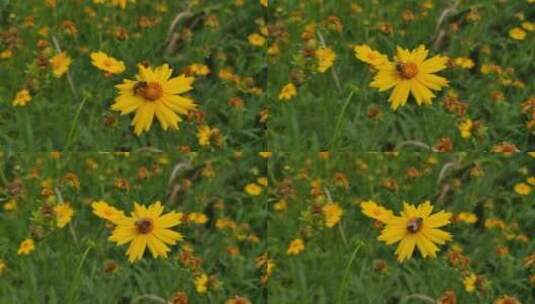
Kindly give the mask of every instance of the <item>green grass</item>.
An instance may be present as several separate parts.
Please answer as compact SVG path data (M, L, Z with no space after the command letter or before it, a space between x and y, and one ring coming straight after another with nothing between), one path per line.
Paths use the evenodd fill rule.
M445 19L441 27L446 34L436 48L432 48L437 36L435 29L440 15L456 1L433 1L434 7L426 11L420 7L422 1L317 1L313 2L295 1L280 2L270 7L270 17L283 33L272 39L281 49L280 55L269 56L269 82L268 91L272 112L268 127L268 146L272 151L390 151L404 141L416 140L433 147L443 136L451 139L454 151L488 151L502 140L514 144L521 150L533 149L533 132L526 128L527 115L522 113L520 104L533 96L534 85L530 79L534 66L534 35L529 31L524 41L516 41L508 37L508 30L523 23L515 16L521 13L528 22L534 7L525 1L462 1ZM354 57L353 45L367 44L392 58L396 45L411 49L423 44L432 49L430 55L440 54L452 57L469 57L477 64L472 70L448 69L440 73L450 81L449 88L458 92L460 100L469 105L465 117L480 121L487 129L467 140L461 138L457 126L462 119L447 111L442 105L445 91L439 92L432 105L418 107L411 96L407 105L394 112L387 100L391 92L381 92L369 87L373 74L364 63ZM338 56L332 68L325 73L316 72L316 58L304 56L305 50L312 51L321 45L319 34ZM492 63L514 70L513 80L524 81L524 89L501 84L496 75L485 75L480 72L481 65ZM281 87L292 81L298 88L297 96L288 102L277 100ZM302 37L307 25L316 24L315 37L306 43ZM340 32L333 30L328 18L337 18L343 27ZM505 100L497 103L492 101L491 91L503 92ZM413 12L415 19L409 23L402 19L402 12L407 9ZM378 30L378 25L385 22L392 26L393 33L389 34ZM480 15L480 21L472 22L466 19L472 8ZM351 11L351 4L358 4L363 11ZM374 119L368 116L369 110L380 112ZM339 134L339 139L333 144L333 134ZM344 101L353 95L346 109ZM342 86L338 89L333 72ZM454 25L458 27L457 31L451 30ZM490 53L483 52L488 46Z
M491 303L500 296L506 294L514 296L523 303L533 302L532 286L528 279L533 269L523 267L524 259L535 250L535 243L530 235L534 228L533 221L535 217L533 195L521 196L512 191L514 185L533 175L534 159L524 155L507 157L494 154L445 154L411 153L405 152L398 155L363 153L331 153L329 159L320 159L316 153L279 153L270 161L269 170L274 172L271 185L275 194L270 199L270 211L267 246L276 265L268 287L270 303L427 303L411 295L437 299L446 291L452 290L456 293L458 303ZM436 259L424 259L416 251L411 259L402 264L397 262L394 253L397 246L388 246L376 239L380 232L373 226L373 220L362 214L358 205L362 201L371 199L398 213L404 201L416 203L429 199L434 206L434 213L444 209L452 213L473 212L479 219L476 224L456 223L443 227L453 235L453 241L442 247ZM325 227L322 212L314 213L330 196L333 201L338 202L344 211L341 221L332 228ZM488 283L486 290L473 293L466 292L463 285L464 274L471 271L485 277ZM464 271L448 263L448 252L454 244L461 246L464 254L471 260L470 266ZM289 243L298 237L305 241L305 248L299 255L291 256L286 253ZM508 228L504 230L485 228L484 223L489 217L503 220ZM347 177L350 186L346 190L335 182L336 173ZM321 197L314 199L312 181L321 180ZM289 207L282 211L274 210L274 204L284 199ZM389 178L397 184L397 190L390 190L382 184ZM375 263L380 260L386 264L386 270L382 272L375 271ZM510 253L500 257L496 252L498 246L506 246ZM413 167L423 175L410 178L406 172ZM514 237L521 234L528 236L528 242L515 241ZM484 175L476 178L472 173L475 168L481 168ZM430 163L429 158L434 158L436 162Z
M218 72L225 67L231 68L242 78L250 77L256 86L265 89L265 65L263 49L248 44L247 36L259 30L255 20L265 15L259 3L246 3L242 6L236 6L233 1L198 1L197 6L184 1L139 1L135 4L128 4L125 10L106 5L94 4L89 0L73 2L60 0L55 10L44 5L45 1L33 1L32 7L25 1L0 1L0 32L14 31L15 35L0 40L0 51L11 49L14 57L0 60L1 79L0 85L0 145L5 149L17 151L98 151L135 150L147 146L169 151L184 145L196 150L202 149L197 142L197 127L203 124L220 129L227 145L232 147L245 146L259 150L264 147L263 124L257 120L265 98L247 92L245 83L238 86L218 78ZM167 63L175 70L173 76L178 76L189 64L200 63L207 65L212 72L207 76L197 78L190 96L198 103L198 107L205 115L203 123L191 118L182 123L180 131L163 131L156 121L150 131L138 137L134 135L129 125L133 116L120 116L109 108L117 94L114 86L124 79L133 79L140 62L147 62L155 66ZM76 92L72 92L66 76L59 79L53 78L48 68L40 69L37 64L37 56L51 57L54 53L53 36L57 39L62 50L67 52L73 60L69 70ZM100 50L124 62L127 70L120 75L105 79L102 72L90 64L89 53ZM13 97L21 88L29 88L33 98L26 107L15 107L11 105ZM142 17L154 18L158 23L153 27L146 29L139 28L138 21ZM68 35L62 26L64 21L73 21L78 32L75 36ZM128 40L117 40L114 33L119 26L128 31ZM240 109L231 107L227 102L234 97L242 98L245 105ZM181 18L169 35L169 29L176 15L188 11L191 17ZM168 48L169 40L175 33L179 37L174 48ZM39 40L46 40L51 46L42 50L36 47ZM25 19L34 17L34 27L25 26ZM47 36L38 35L38 31L45 27L50 30ZM215 28L207 25L209 17L218 22ZM110 119L117 120L113 126L108 126L103 122ZM166 4L167 12L157 10L159 4ZM84 9L92 9L94 16L85 13ZM181 34L189 30L192 36Z
M1 166L2 175L9 183L2 182L0 198L2 205L8 200L15 199L19 207L14 211L0 210L0 256L7 268L0 275L0 303L130 303L137 297L144 295L155 295L168 300L177 291L185 291L193 303L220 303L237 294L263 304L264 285L259 283L260 270L255 265L255 258L265 252L265 207L262 197L251 197L243 191L243 187L260 176L265 176L266 161L257 155L245 154L238 158L231 152L216 155L197 153L179 156L175 154L139 154L128 156L86 153L63 154L57 161L44 153L4 155ZM167 211L176 210L184 213L203 212L210 220L205 224L182 224L176 228L184 235L185 243L173 246L168 259L153 259L148 252L140 262L130 265L125 254L127 246L118 246L107 240L111 232L102 220L92 214L90 202L101 199L129 212L135 202L149 204L161 199ZM62 230L38 220L37 216L45 202L52 204L60 199L58 194L74 208L75 212L70 224ZM202 260L200 270L217 278L220 287L209 287L208 294L197 294L193 281L199 270L194 271L180 262L181 247L188 243L194 250L195 255ZM33 237L36 242L36 250L26 257L17 255L18 246L26 237ZM47 179L51 180L56 193L49 200L42 197L40 183ZM242 227L234 230L216 228L216 221L226 217ZM79 191L69 186L64 178L67 173L75 173L81 182ZM197 171L212 166L214 177L192 174L192 169L184 169L187 163ZM174 197L170 195L172 190L182 185L187 177L194 183L188 191L179 190ZM131 185L130 190L122 190L114 186L117 178L123 178ZM119 269L114 273L106 273L103 266L110 261L117 263ZM151 175L145 179L137 179L138 171L141 167L147 168ZM16 181L22 185L22 192L15 194L10 190ZM237 247L240 253L234 257L227 253L227 247ZM258 243L242 238L257 235ZM174 179L170 179L175 168L179 168ZM34 170L39 173L34 178L29 175ZM145 300L138 303L151 303Z

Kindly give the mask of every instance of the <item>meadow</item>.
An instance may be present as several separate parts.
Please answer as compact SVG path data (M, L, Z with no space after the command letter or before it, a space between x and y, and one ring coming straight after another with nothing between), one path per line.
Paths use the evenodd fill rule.
M273 151L391 151L395 150L424 151L525 151L534 149L533 132L534 56L535 52L533 30L534 5L532 0L496 1L475 0L457 1L407 0L403 1L373 0L369 1L279 1L268 7L272 35L267 58L269 65L268 95L272 110L268 124L268 148ZM435 67L418 66L404 74L395 71L401 66L420 65L426 54L428 59L435 57ZM399 52L417 50L421 45L427 50L414 59ZM397 106L389 100L394 91L405 104ZM415 83L406 86L393 84Z
M262 257L266 254L266 213L265 198L266 159L255 154L229 152L218 155L195 153L185 155L144 153L137 154L47 153L3 154L0 161L0 205L0 303L167 303L167 299L174 304L195 303L263 303L264 293ZM109 239L117 227L110 218L103 218L107 209L95 204L103 202L129 216L136 203L147 207L158 201L164 206L164 214L179 212L180 223L173 230L181 234L181 240L170 247L167 257L153 257L149 244L144 257L132 262L127 254L128 245L120 246ZM246 191L246 185L254 189Z
M0 304L69 304L78 303L129 304L160 303L167 304L419 304L518 304L535 303L535 151L534 36L535 0L0 0Z
M2 0L0 5L0 146L4 149L19 151L128 151L146 148L165 150L209 150L225 146L245 146L260 150L264 147L263 132L265 118L264 93L266 74L265 52L263 46L249 44L249 36L255 33L263 39L259 32L263 26L264 7L257 1L183 1L77 0L73 1L39 0L20 1ZM124 94L117 87L126 79L139 81L138 89L120 102L128 107L113 107ZM140 65L153 70L166 63L172 71L154 78L151 73L138 77ZM164 88L165 80L183 76L189 81L172 82L176 89ZM142 91L141 84L150 84L156 93L151 95L149 90ZM130 125L134 120L136 126L143 126L142 133ZM132 102L137 102L137 110L132 109ZM148 120L155 121L145 129Z
M267 245L273 261L273 269L268 286L269 303L429 303L442 304L465 303L533 303L535 275L534 263L535 245L533 238L535 212L534 193L534 155L511 155L471 153L334 153L284 153L274 154L269 164L270 177L269 218ZM405 209L403 203L418 205L428 200L433 208L433 214L445 211L450 220L441 228L452 237L440 247L434 258L418 246L409 258L399 261L395 244L388 245L378 238L390 224L389 219L370 218L376 210L388 216L387 208L396 214ZM372 213L364 213L373 203L385 209L374 207ZM424 216L423 225L431 225Z

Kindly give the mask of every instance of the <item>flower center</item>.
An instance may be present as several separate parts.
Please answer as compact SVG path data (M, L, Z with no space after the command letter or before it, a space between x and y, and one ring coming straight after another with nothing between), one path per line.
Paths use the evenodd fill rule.
M153 229L154 227L152 219L148 218L141 218L136 221L135 224L137 231L142 234L146 234L150 233Z
M408 231L411 233L416 233L421 230L423 221L424 220L420 217L410 218L406 226L407 231Z
M163 93L163 89L159 83L153 82L148 83L144 81L140 81L135 84L133 88L134 92L134 94L140 96L146 100L153 101L154 101L162 97Z
M401 62L396 65L397 72L398 71L402 78L407 79L411 79L415 77L418 73L418 68L416 64L411 62L410 62L405 63Z
M104 62L103 62L105 66L109 67L113 65L113 62L109 59L105 59Z

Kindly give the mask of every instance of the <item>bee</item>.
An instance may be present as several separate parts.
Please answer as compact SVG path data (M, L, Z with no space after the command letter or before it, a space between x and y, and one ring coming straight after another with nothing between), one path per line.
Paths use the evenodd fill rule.
M395 67L397 72L401 74L402 74L405 68L405 65L407 64L400 62L398 62Z
M144 218L137 220L135 223L135 225L138 231L139 232L144 234L149 232L152 230L153 224L151 220L149 219Z
M146 81L139 81L138 83L137 81L133 87L133 90L135 95L143 95L144 92L148 85Z
M418 218L413 218L409 220L406 227L409 232L414 233L418 232L420 230L423 223L423 219L420 217L416 217Z

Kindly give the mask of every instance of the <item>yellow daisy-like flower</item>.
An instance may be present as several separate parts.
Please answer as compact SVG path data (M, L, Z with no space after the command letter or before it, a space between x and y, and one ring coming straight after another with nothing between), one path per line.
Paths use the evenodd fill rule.
M189 219L187 220L196 224L204 224L208 221L208 217L205 214L196 212L191 212L193 213L188 214L187 218Z
M360 204L360 205L362 213L369 217L381 222L385 222L390 219L393 215L392 211L381 206L376 203L377 202L371 201L365 201Z
M27 239L22 242L21 243L17 252L18 255L27 255L33 251L35 250L35 244L33 240L31 239Z
M415 247L417 247L423 257L435 257L439 249L436 244L442 245L447 241L452 239L452 235L438 228L450 223L451 213L441 211L432 215L431 214L433 208L430 202L426 201L417 207L408 203L404 203L404 209L399 216L393 216L389 219L385 221L386 225L378 239L385 242L389 245L400 242L396 252L397 257L399 262L403 262L412 256Z
M281 100L285 100L287 101L292 99L297 93L295 85L292 83L288 83L282 88L278 96L278 99Z
M140 65L138 74L135 81L125 79L123 83L115 86L119 90L119 94L111 108L112 110L119 111L124 115L135 112L134 118L131 124L134 126L134 133L139 136L142 132L150 129L154 116L158 119L162 128L166 130L169 128L178 129L178 123L182 120L179 114L184 115L189 111L195 109L196 105L192 99L178 95L188 92L192 90L193 77L188 77L183 74L177 77L171 78L172 71L167 63L154 69Z
M129 217L125 217L116 221L116 226L109 239L115 242L119 245L123 245L130 242L130 245L126 253L129 257L131 263L141 259L147 246L155 258L160 256L167 257L167 253L171 250L167 247L167 243L173 245L178 241L182 240L182 234L170 229L172 227L181 224L182 213L172 212L162 215L164 208L159 201L147 207L134 203L134 210Z
M471 137L472 133L473 123L471 119L465 119L465 120L461 122L458 126L459 131L463 139L467 139Z
M91 205L93 209L93 214L97 215L99 217L109 221L113 223L117 223L117 221L125 217L124 212L112 206L110 206L107 202L100 200L102 201L96 201L91 204Z
M266 38L263 36L257 33L253 33L248 36L248 40L251 45L260 47L264 45L266 41Z
M287 250L287 254L290 255L297 255L303 251L305 247L304 245L304 241L301 239L294 239L290 244Z
M355 57L358 59L375 67L388 62L389 61L387 56L375 50L371 49L368 45L364 44L363 45L359 45L354 47Z
M56 205L53 210L56 217L57 227L62 228L71 221L74 211L72 207L71 207L69 203L61 203L57 205Z
M516 40L524 40L527 34L522 28L516 27L509 30L509 37Z
M113 74L120 74L125 70L125 66L123 62L109 56L105 53L101 51L97 52L94 52L90 54L92 60L92 64L99 69L108 73Z
M261 186L255 183L250 183L246 185L244 189L246 193L247 193L252 196L257 196L261 194L262 190L263 190Z
M318 71L322 73L326 72L333 64L336 58L336 55L333 50L329 47L323 47L321 48L320 48L315 51L315 55L318 61Z
M60 78L62 76L67 72L69 67L71 63L71 59L67 54L66 52L61 52L50 59L50 62L53 74L56 78Z
M464 277L463 282L465 289L468 293L472 293L475 291L476 287L477 279L477 275L474 273L470 273L470 274Z
M23 89L18 92L13 100L12 105L15 106L24 106L28 104L31 100L32 98L29 91L25 89Z
M418 105L425 104L431 104L431 101L435 96L431 90L437 91L448 84L448 80L433 74L444 69L445 69L448 61L447 57L438 55L426 60L429 51L422 44L418 48L412 51L397 47L397 54L393 63L389 61L376 67L378 72L369 86L379 89L379 91L385 91L394 88L389 100L394 111L401 106L405 105L410 93L414 96Z
M515 184L514 189L515 192L520 195L529 195L532 189L531 188L528 184L522 182L520 183Z
M324 206L323 206L322 210L325 220L325 226L331 228L333 227L340 221L343 214L343 210L338 203L329 203Z
M122 9L125 9L127 4L127 1L129 0L111 0L111 3L116 6L118 6ZM130 0L130 2L135 3L135 0Z
M208 289L209 277L205 274L201 274L203 275L198 276L194 279L194 283L197 293L202 294L206 293Z

